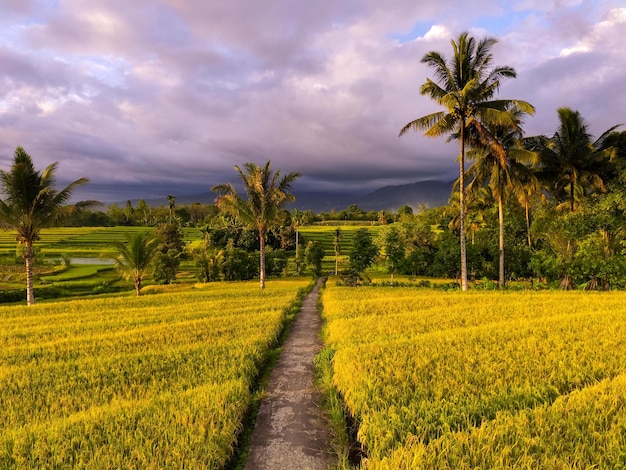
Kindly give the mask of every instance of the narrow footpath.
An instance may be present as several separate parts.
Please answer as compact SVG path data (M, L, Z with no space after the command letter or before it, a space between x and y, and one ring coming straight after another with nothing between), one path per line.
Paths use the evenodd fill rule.
M335 462L330 448L330 434L327 422L319 405L320 396L314 385L315 372L313 363L314 357L322 350L322 344L319 334L322 322L317 306L318 293L323 280L319 278L314 288L304 299L301 311L297 315L279 358L271 373L266 389L266 396L263 400L257 417L244 470L325 470Z

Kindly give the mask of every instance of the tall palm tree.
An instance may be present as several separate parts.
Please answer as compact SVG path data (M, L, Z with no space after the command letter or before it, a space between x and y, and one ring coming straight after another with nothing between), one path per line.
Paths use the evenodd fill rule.
M542 186L536 175L536 165L517 164L509 168L513 175L513 179L516 183L512 191L519 204L524 208L528 248L532 248L532 241L530 229L530 209L532 204L539 199L543 199ZM527 150L531 150L526 146Z
M272 173L270 160L262 167L250 162L244 164L243 169L238 166L234 167L243 183L247 196L247 200L242 198L231 183L227 183L214 186L212 190L219 193L217 204L220 209L232 214L242 222L258 231L260 247L260 288L265 289L265 240L267 232L275 221L281 208L295 199L291 192L291 183L301 175L295 171L281 177L280 169Z
M300 272L299 253L299 230L303 215L302 212L295 208L294 208L291 214L291 219L295 229L295 233L296 237L295 242L295 252L296 250L295 256L296 272L299 276Z
M468 131L475 131L487 145L495 142L482 122L510 122L510 116L504 108L512 102L527 112L532 112L532 106L525 102L517 100L491 100L499 89L503 79L517 76L514 69L508 66L491 67L493 59L491 49L497 43L496 39L488 37L477 41L466 32L462 32L456 41L452 40L453 56L448 60L439 52L431 51L422 58L422 62L434 70L436 82L428 78L420 89L421 95L427 95L446 110L427 115L411 121L400 130L400 137L410 130L424 130L427 137L438 137L444 134L450 134L460 142L459 165L461 276L462 289L467 291L467 270L465 236L465 148Z
M490 134L494 140L493 144L485 145L480 136L471 132L468 138L472 144L473 148L470 154L476 160L468 171L469 180L468 191L473 191L482 188L485 184L489 185L491 192L497 203L498 209L499 231L499 287L503 288L505 284L504 207L504 200L507 190L512 193L514 188L518 187L520 183L514 178L519 174L512 169L526 163L533 163L535 159L535 153L526 149L523 145L521 124L524 112L513 105L509 110L511 117L510 124L487 124Z
M95 201L84 201L73 204L68 204L74 189L88 182L88 178L81 178L71 183L60 191L55 189L56 173L58 163L53 163L40 172L35 169L31 156L21 147L17 147L15 151L12 165L10 171L0 170L0 180L2 199L0 199L0 222L7 228L17 231L17 239L19 243L24 245L23 256L26 267L27 301L29 306L35 302L32 276L34 253L34 242L40 238L40 233L42 229L56 224L63 218L80 209L92 207L99 204Z
M169 214L169 223L171 226L172 222L172 213L175 206L175 196L171 194L167 195Z
M140 295L143 280L146 276L151 263L158 249L160 243L160 239L146 232L138 232L138 233L126 235L126 241L113 243L117 252L116 263L116 268L125 279L133 280L137 297Z
M551 186L551 190L559 202L568 203L570 212L574 212L577 203L590 193L594 191L604 191L604 183L600 175L615 149L611 148L605 148L604 143L607 138L619 125L609 128L594 142L587 128L587 124L578 112L564 106L557 110L559 118L559 128L551 139L543 138L544 145L541 152L541 164L540 175L545 182Z

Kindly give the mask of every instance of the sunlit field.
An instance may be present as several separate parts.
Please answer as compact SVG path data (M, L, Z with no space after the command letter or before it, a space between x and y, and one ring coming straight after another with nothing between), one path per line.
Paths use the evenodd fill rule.
M251 388L270 348L281 331L286 313L299 298L299 292L311 283L309 279L293 278L288 280L272 280L262 292L257 282L215 283L194 286L147 287L142 297L126 295L21 306L0 306L0 468L221 468L230 457L251 399Z
M626 295L622 292L446 292L438 290L390 287L337 288L331 280L323 294L326 346L333 351L333 380L358 428L358 438L368 456L360 466L370 469L469 468L621 468L626 466L626 314Z

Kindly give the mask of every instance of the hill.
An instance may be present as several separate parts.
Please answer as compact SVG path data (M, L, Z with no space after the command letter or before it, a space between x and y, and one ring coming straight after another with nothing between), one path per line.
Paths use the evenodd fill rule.
M402 185L390 185L368 192L339 192L317 191L303 191L293 190L297 200L289 207L301 210L310 210L317 212L343 209L352 204L356 204L366 211L375 210L396 210L405 204L415 208L422 204L432 207L446 204L451 192L452 182L430 180ZM202 194L176 196L176 205L198 203L211 203L215 201L216 194L211 192L201 193ZM145 200L149 206L160 206L168 204L165 198ZM132 200L133 205L137 204L138 200ZM125 201L117 204L123 205Z

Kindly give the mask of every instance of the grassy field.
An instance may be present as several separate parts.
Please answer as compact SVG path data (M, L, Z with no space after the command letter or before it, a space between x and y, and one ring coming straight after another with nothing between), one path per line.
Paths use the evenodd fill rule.
M147 287L144 296L137 298L126 295L48 303L31 306L5 306L0 308L0 468L222 468L230 457L251 399L251 388L269 349L281 331L286 312L297 300L299 291L311 283L308 278L269 281L266 290L260 291L257 282L215 283L192 287L185 286Z
M300 233L304 240L305 246L308 241L316 241L321 243L325 251L326 255L323 261L323 273L333 272L335 267L334 242L334 232L338 226L341 230L342 234L340 242L339 271L348 268L348 258L352 245L352 240L356 231L362 228L366 228L374 239L377 235L381 226L369 226L365 227L356 225L350 225L328 226L316 225L314 226L304 226L300 228Z
M348 288L335 286L331 280L323 294L327 356L332 356L333 381L358 427L358 438L368 455L360 467L369 469L556 468L622 468L626 467L626 297L623 292L446 292L427 289L379 287Z
M38 291L40 298L53 298L69 295L83 295L122 290L124 286L133 287L128 283L120 282L119 277L112 265L103 263L111 262L115 254L112 243L125 240L126 235L154 229L142 227L57 227L42 230L41 239L36 242L35 246L38 254L35 266L35 287ZM24 290L25 276L24 262L19 256L20 245L16 242L14 232L0 230L0 291L15 290ZM185 241L192 245L200 243L201 235L200 230L195 228L183 228ZM193 269L193 261L182 264L179 276L182 280L194 282L195 276ZM63 258L79 261L71 263L69 267L63 264ZM93 264L89 264L89 260L93 260ZM25 298L25 294L18 299Z

